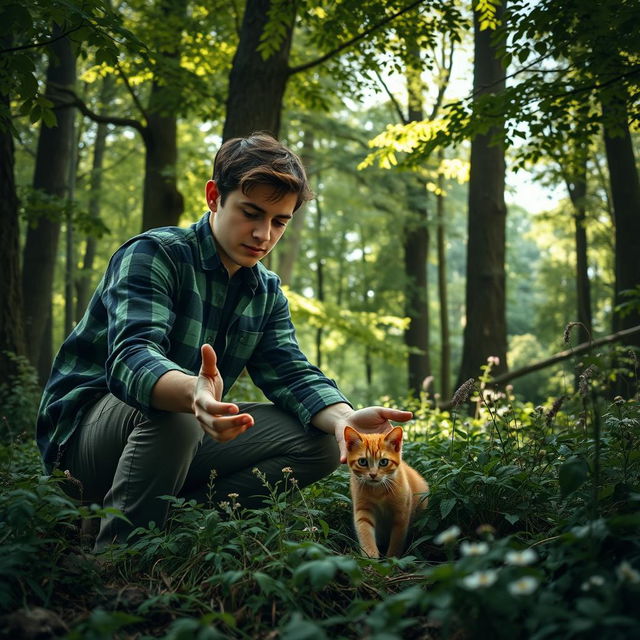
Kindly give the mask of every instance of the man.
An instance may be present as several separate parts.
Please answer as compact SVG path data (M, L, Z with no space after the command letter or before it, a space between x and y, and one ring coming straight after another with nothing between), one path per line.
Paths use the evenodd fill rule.
M95 547L99 550L115 540L124 541L133 528L153 522L163 527L168 504L157 496L172 494L205 501L212 469L216 474L213 497L221 500L233 491L243 506L259 506L266 490L253 470L259 468L271 484L281 479L283 467L290 467L302 487L332 472L346 457L343 432L347 424L364 431L387 431L390 419L405 422L412 413L372 406L355 412L335 384L309 363L298 347L287 304L277 277L260 263L280 239L297 209L311 195L300 159L270 136L258 134L224 142L215 158L214 173L205 190L208 212L190 228L169 227L151 230L128 241L114 254L82 320L62 345L41 402L36 436L46 467L67 470L83 485L83 500L122 510L132 524L112 516L103 519ZM271 403L231 403L223 397L245 367Z

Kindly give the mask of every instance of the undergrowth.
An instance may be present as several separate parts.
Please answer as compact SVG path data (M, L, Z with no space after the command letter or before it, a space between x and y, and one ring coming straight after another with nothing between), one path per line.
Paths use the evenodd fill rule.
M636 605L640 591L640 404L637 397L606 400L607 377L593 369L582 373L579 391L536 407L505 393L490 391L490 364L479 382L469 384L449 410L436 409L424 397L414 403L415 420L406 429L405 457L430 483L429 507L417 517L406 556L375 561L360 555L352 530L347 471L343 469L302 491L287 468L271 491L268 508L246 511L233 494L219 504L199 504L170 496L170 526L135 531L135 540L94 557L80 535L79 520L103 515L99 507L81 508L61 490L72 478L39 476L33 442L21 435L5 438L0 448L0 627L6 637L21 637L29 623L40 631L30 637L214 639L219 638L310 639L489 638L502 639L589 638L626 639L640 635L640 620Z

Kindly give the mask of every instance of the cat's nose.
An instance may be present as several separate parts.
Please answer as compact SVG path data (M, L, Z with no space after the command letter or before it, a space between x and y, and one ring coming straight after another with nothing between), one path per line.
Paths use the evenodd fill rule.
M377 473L369 473L370 478L372 479L376 479L377 475Z

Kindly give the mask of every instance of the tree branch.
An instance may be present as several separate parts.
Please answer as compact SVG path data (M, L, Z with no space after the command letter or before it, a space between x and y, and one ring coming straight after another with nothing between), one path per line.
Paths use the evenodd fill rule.
M310 69L323 63L340 52L358 42L383 26L391 22L400 16L416 7L426 1L424 0L417 0L392 15L387 17L323 55L316 59L300 65L288 69L288 74L291 75Z
M401 106L384 81L378 70L376 68L375 73L379 82L382 86L387 94L395 109L398 115L400 120L404 125L408 124L408 118L404 114Z
M145 126L139 121L134 119L98 114L91 110L82 99L80 99L74 91L64 87L52 85L60 92L67 94L72 98L67 102L58 102L56 108L76 107L84 115L96 123L109 124L117 126L127 126L136 130L146 139L147 132Z
M70 34L80 29L85 24L81 23L58 35L45 41L3 49L0 49L0 55L13 52L37 48L45 47L66 37Z
M123 81L127 90L131 96L136 106L147 123L148 123L148 117L146 112L130 84L128 78L123 71L120 64L116 62L116 67L118 70L119 74Z

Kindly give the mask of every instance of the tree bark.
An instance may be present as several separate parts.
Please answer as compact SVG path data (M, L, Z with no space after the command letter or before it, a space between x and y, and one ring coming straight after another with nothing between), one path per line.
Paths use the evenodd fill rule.
M615 310L617 306L630 300L622 295L622 291L634 289L640 284L640 260L638 254L638 244L640 237L640 187L628 122L625 100L614 101L611 97L602 102L603 114L605 118L604 135L615 221L615 285L613 323L613 330L617 332L640 324L640 305L636 304L626 315ZM640 347L640 334L635 334L626 340L626 344Z
M60 215L49 217L42 211L35 211L35 224L29 226L23 255L23 277L22 286L25 316L25 330L29 360L38 367L39 381L44 382L48 378L51 364L51 333L46 329L50 319L53 283L60 227ZM48 127L42 122L38 142L33 185L34 189L63 202L67 194L69 167L71 159L71 147L74 143L73 127L74 113L71 107L57 109L57 127ZM47 95L55 102L59 101L60 95L54 86L72 87L76 79L76 64L70 41L66 37L55 41L49 47L49 64L47 74Z
M7 123L0 122L0 272L2 276L0 280L0 384L9 380L16 372L5 352L9 352L23 356L27 353L24 335L22 292L20 282L19 230L18 203L15 183L14 164L14 140ZM9 111L10 99L8 95L1 95L2 108Z
M246 136L257 131L266 131L277 137L279 133L282 102L290 71L288 64L289 54L291 46L296 4L290 3L291 16L284 28L285 32L278 49L265 60L258 50L262 34L269 19L270 0L247 0L241 28L238 47L235 54L229 79L229 90L226 108L226 116L223 131L223 140L240 136Z
M590 285L588 271L588 245L586 229L586 210L587 176L586 155L580 162L580 166L572 172L573 176L567 179L567 185L574 212L576 259L576 294L578 330L578 342L583 343L592 338L592 322Z
M88 206L88 212L91 219L95 221L99 220L102 197L102 175L108 128L105 123L99 123L96 128L90 184L90 194ZM76 277L76 305L75 318L77 323L84 313L88 305L92 272L97 246L97 238L93 235L87 235L82 267ZM107 104L112 96L114 84L112 76L108 76L103 79L100 97L100 104Z
M436 200L437 214L437 245L438 267L438 285L440 325L441 356L440 367L440 382L439 389L441 398L449 398L451 394L450 384L451 372L451 353L448 306L447 267L446 240L445 213L444 208L445 204L443 192L444 184L443 176L439 172L438 179L439 192ZM438 155L440 164L443 159L444 155L441 149Z
M505 262L506 208L504 197L505 173L504 150L500 142L492 143L492 137L501 133L503 125L497 124L487 134L475 136L471 146L470 177L468 195L468 227L466 285L466 320L462 360L458 378L459 384L472 377L477 377L490 356L497 356L500 362L492 369L497 375L507 370L507 332L506 327ZM490 92L500 92L505 88L504 70L491 40L494 32L490 30L480 31L477 13L474 13L474 94L478 96ZM497 8L497 18L502 19L504 4Z
M404 265L405 273L405 314L410 320L404 336L405 344L414 351L408 356L408 389L418 396L422 390L423 381L431 374L429 347L429 315L427 270L429 243L427 196L425 182L419 175L414 175L407 188L407 217L403 232ZM424 120L423 99L424 86L421 77L422 72L419 47L409 44L411 61L407 65L406 73L408 100L408 122Z

